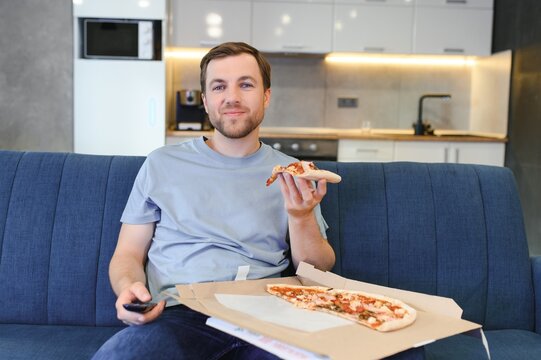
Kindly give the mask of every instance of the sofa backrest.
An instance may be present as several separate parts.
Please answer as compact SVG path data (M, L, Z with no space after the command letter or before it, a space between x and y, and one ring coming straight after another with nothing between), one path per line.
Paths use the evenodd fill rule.
M507 168L451 164L389 163L380 164L320 162L318 166L339 173L343 179L340 184L330 184L322 206L323 214L329 226L328 237L337 254L337 262L333 271L346 277L383 285L451 297L464 309L464 318L483 324L486 329L510 328L533 329L533 293L529 258L520 204L513 176ZM119 220L136 175L144 157L101 156L55 153L28 153L13 151L0 151L0 306L0 323L119 325L114 307L115 298L108 281L108 264L115 247L120 226Z
M104 325L119 325L114 307L115 297L110 287L108 277L108 264L115 247L120 226L119 219L137 172L145 158L97 156L57 153L31 153L0 151L0 261L0 323Z
M463 318L482 324L485 329L515 328L532 330L534 325L531 268L521 208L514 178L510 170L502 167L456 164L388 163L347 163L323 162L317 166L339 173L343 179L341 183L328 186L328 193L322 204L322 212L329 226L328 237L336 252L338 260L334 271L346 277L382 285L449 297L453 298L464 310Z

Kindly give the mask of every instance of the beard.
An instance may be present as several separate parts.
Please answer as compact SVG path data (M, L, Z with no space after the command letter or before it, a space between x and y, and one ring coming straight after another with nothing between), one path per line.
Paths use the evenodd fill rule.
M243 118L225 119L225 115L219 115L214 119L209 113L209 120L216 130L224 136L224 137L232 139L238 139L246 137L256 129L262 123L264 116L264 112L258 112L254 114L249 114ZM234 108L226 108L229 109L236 109Z

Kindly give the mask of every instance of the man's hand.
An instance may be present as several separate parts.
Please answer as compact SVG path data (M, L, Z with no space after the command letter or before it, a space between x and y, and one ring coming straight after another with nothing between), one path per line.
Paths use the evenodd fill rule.
M120 293L115 304L117 311L117 318L127 325L141 325L152 321L161 315L165 307L165 301L163 300L158 303L154 308L146 313L139 313L126 310L123 306L123 304L131 303L139 301L140 302L147 302L152 299L149 292L143 283L139 282L135 282Z
M278 175L279 177L281 190L284 197L286 210L292 218L301 219L312 215L313 208L318 205L326 194L327 186L326 180L320 180L317 184L317 188L314 188L312 181L300 178L298 178L296 182L292 175L288 173L282 173Z
M279 175L282 196L284 197L285 207L288 214L288 221L292 260L295 267L302 261L309 263L324 271L331 269L335 262L335 255L333 250L326 239L322 236L315 216L314 209L321 201L325 195L327 190L327 184L326 180L319 180L317 184L317 188L314 188L312 181L300 178L294 179L292 175L287 173L283 173Z

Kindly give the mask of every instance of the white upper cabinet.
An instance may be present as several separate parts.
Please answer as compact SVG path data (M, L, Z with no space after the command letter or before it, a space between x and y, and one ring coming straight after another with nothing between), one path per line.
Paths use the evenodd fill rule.
M291 1L287 2L281 1L260 1L254 0L253 5L252 34L252 44L261 51L272 52L317 53L326 53L332 50L332 21L333 5L331 0L325 1Z
M378 53L412 53L412 41L414 10L413 1L407 0L336 0L334 9L333 50L340 52L352 51Z
M417 0L414 43L413 52L419 54L444 54L491 55L492 23L493 19L492 0Z
M172 32L169 43L170 46L193 47L212 47L226 41L239 41L251 43L251 9L252 3L248 0L227 1L219 0L173 0L171 3L171 14Z
M266 52L295 53L362 52L374 53L491 55L493 0L201 0L171 0L169 46L188 47L211 47L226 41L241 41L249 43Z

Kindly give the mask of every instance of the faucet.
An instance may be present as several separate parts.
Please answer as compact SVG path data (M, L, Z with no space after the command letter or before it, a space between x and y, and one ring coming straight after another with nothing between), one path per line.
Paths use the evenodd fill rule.
M423 111L423 101L427 98L440 98L444 100L449 100L452 96L449 94L423 94L419 100L418 117L417 122L413 124L414 132L415 135L432 135L434 131L429 123L423 123L422 115Z

